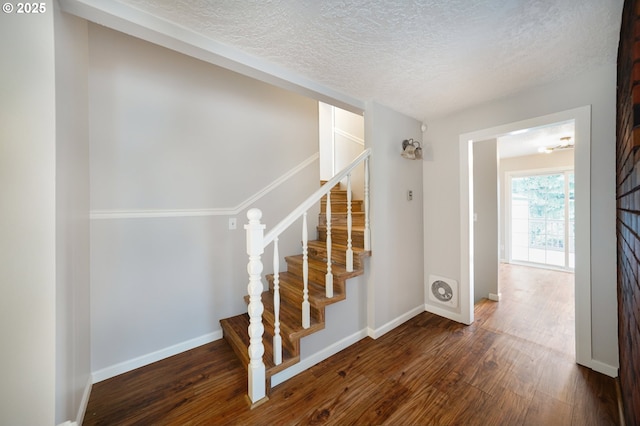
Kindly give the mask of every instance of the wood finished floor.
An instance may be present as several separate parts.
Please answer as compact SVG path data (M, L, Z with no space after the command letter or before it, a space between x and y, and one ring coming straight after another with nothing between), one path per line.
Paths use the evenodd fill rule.
M84 420L85 425L423 425L619 425L614 379L575 365L573 343L573 274L504 265L501 271L502 300L498 303L484 300L476 305L476 322L469 327L424 312L376 340L367 338L273 389L267 403L250 411L246 398L246 373L224 340L217 341L94 385Z

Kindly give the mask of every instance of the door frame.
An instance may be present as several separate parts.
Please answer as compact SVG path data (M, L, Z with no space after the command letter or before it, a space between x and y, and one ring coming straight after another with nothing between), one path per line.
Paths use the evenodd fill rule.
M575 284L575 325L576 363L592 368L593 363L591 331L592 325L591 300L591 231L590 184L591 166L590 162L591 130L591 105L481 130L466 133L459 135L460 157L460 274L461 319L463 323L470 324L474 321L473 244L473 156L472 143L498 137L521 129L537 127L570 120L575 121L575 145L574 152L576 212L576 233L575 237L576 251Z

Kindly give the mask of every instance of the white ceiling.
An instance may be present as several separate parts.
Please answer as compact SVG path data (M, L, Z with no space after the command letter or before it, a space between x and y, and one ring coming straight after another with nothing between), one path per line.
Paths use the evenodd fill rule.
M527 88L570 77L606 64L615 64L623 0L118 0L122 4L164 20L308 79L330 89L363 101L373 100L423 121L516 93Z

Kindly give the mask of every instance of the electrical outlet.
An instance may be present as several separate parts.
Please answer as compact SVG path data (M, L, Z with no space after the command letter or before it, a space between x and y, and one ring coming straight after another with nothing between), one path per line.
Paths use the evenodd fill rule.
M408 201L412 201L413 199L413 192L412 190L408 190L407 193L407 199Z
M229 230L233 230L237 229L237 218L229 218L228 227L229 225Z

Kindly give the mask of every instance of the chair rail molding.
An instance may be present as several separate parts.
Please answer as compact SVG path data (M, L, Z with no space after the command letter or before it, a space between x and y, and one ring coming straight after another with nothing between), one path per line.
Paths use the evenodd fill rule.
M259 200L294 176L301 171L315 162L319 160L319 153L317 152L311 156L239 204L233 207L210 208L194 209L133 209L111 210L94 210L90 211L90 219L94 220L115 219L133 219L156 218L192 217L207 216L230 216L237 215L248 208Z

